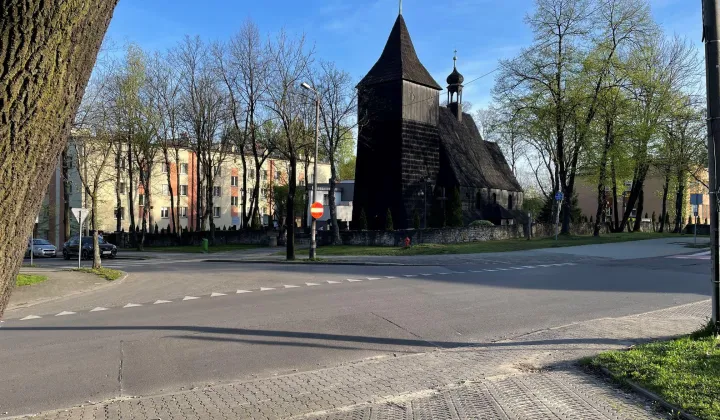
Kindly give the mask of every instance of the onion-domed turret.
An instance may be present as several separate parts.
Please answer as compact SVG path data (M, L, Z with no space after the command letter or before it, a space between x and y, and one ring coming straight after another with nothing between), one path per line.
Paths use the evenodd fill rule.
M460 122L462 119L462 95L464 76L458 71L456 66L457 58L457 52L455 50L453 71L447 78L448 88L448 106Z
M464 81L464 76L460 73L457 71L456 67L454 67L453 72L447 77L447 81L448 85L461 85Z

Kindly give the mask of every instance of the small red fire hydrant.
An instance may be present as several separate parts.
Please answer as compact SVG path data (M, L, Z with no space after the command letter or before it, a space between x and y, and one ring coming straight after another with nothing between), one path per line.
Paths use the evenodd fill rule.
M411 239L408 237L406 237L404 241L405 245L405 248L409 248L411 245Z

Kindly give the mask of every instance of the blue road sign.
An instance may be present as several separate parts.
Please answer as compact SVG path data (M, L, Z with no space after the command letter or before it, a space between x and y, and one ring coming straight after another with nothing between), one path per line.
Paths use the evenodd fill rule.
M695 205L695 206L699 205L703 205L703 194L691 194L691 205Z
M558 201L562 201L564 197L563 193L561 192L557 192L555 196L555 200Z

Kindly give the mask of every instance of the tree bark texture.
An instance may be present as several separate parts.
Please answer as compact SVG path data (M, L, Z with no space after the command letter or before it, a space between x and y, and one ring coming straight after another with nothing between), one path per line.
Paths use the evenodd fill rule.
M0 318L7 305L25 249L25 244L57 160L66 144L74 114L77 110L117 0L69 0L64 2L32 0L0 0L0 108Z
M287 218L286 222L288 230L286 249L286 256L287 260L295 260L296 256L295 249L295 232L296 228L295 221L295 201L297 178L296 174L297 170L297 159L294 155L290 157L289 168L290 170L288 182L287 213Z
M70 216L71 211L70 208L70 191L69 189L71 184L69 178L69 166L70 158L68 154L68 148L66 145L62 151L62 171L63 193L63 224L64 228L63 237L63 243L69 240L71 235Z
M336 245L342 245L342 240L340 236L340 232L337 214L337 204L335 199L336 181L337 177L335 160L331 158L331 176L329 184L329 199L331 219L333 242Z
M122 156L121 149L122 148L118 147L115 158L116 176L115 182L116 202L116 209L115 213L116 225L116 232L120 232L122 228L122 216L121 211L122 205L120 189L121 175L121 166Z
M665 178L665 181L663 187L662 204L660 225L659 232L663 233L665 229L665 224L667 212L667 201L669 188L670 178L670 171L667 171Z
M684 219L683 208L685 192L685 187L686 179L683 173L679 172L676 177L677 181L677 191L675 203L675 227L673 233L681 233L683 228Z
M604 218L603 218L606 200L605 188L606 180L607 167L608 153L612 144L613 135L612 134L613 124L612 120L606 120L605 141L600 163L600 173L598 178L597 197L597 206L596 217L593 230L593 236L599 236L601 222L604 223Z
M619 211L618 206L617 183L615 161L613 157L611 160L611 176L612 180L613 212L613 231L619 232Z

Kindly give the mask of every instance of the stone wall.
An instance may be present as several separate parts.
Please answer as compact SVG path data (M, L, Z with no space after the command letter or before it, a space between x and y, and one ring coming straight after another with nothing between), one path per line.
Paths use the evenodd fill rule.
M268 245L270 241L270 236L277 237L278 232L270 230L268 231L215 231L215 245L235 244ZM203 239L209 239L209 232L188 232L182 234L180 237L169 234L146 234L145 239L144 246L149 247L188 246L200 245ZM130 248L130 234L124 232L120 234L107 234L103 236L105 240L122 248Z

